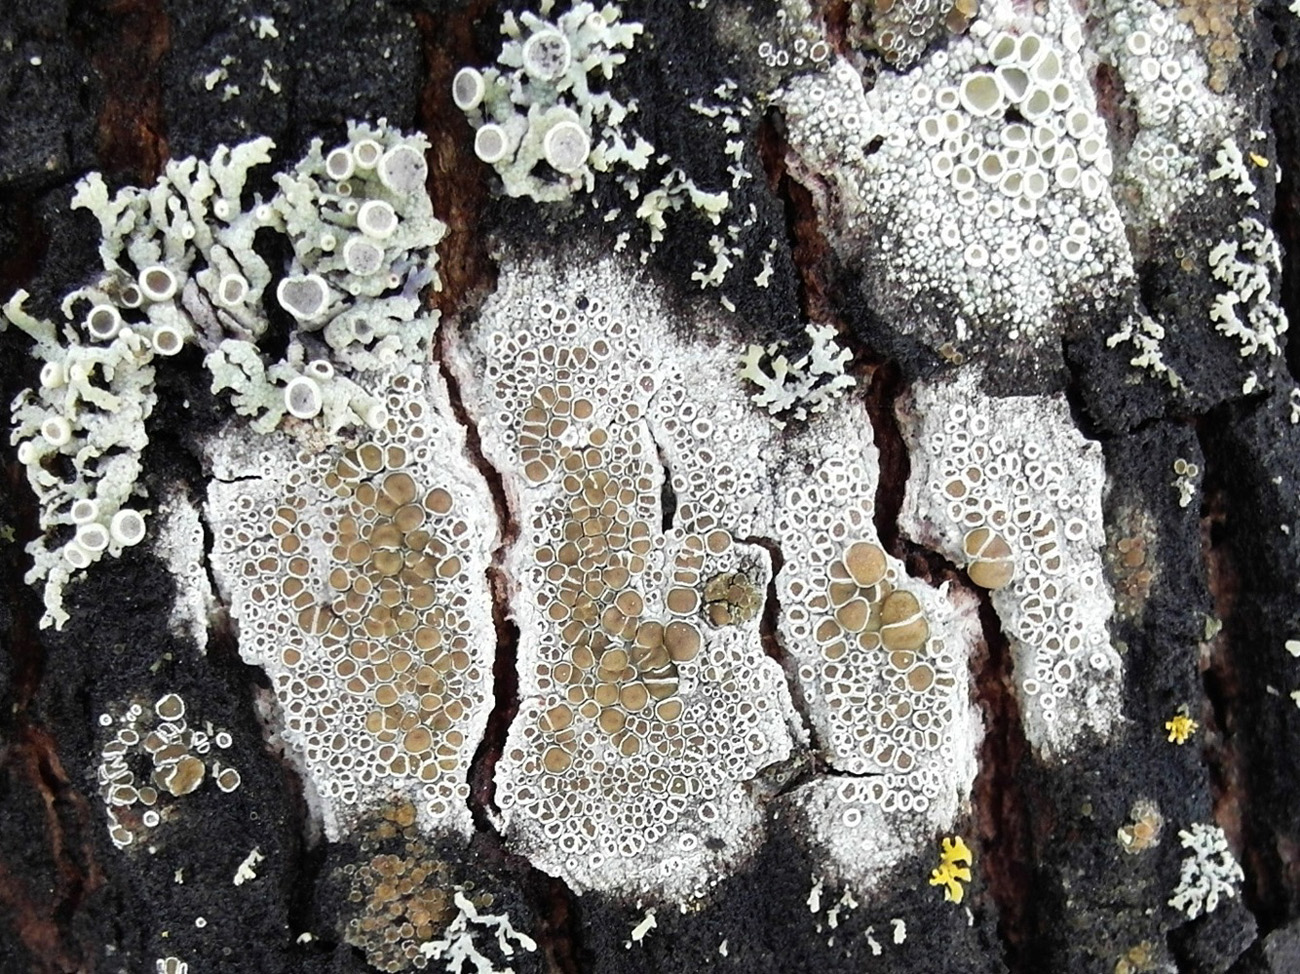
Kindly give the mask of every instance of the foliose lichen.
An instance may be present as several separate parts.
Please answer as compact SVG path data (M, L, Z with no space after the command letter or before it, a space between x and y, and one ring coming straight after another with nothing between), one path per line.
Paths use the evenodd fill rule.
M826 412L833 401L855 386L854 378L844 372L852 353L835 342L835 330L832 326L808 324L805 330L810 344L807 352L791 361L783 351L783 343L774 343L768 346L750 345L741 360L741 377L760 387L753 397L755 403L773 415L785 415L804 421L811 414Z
M194 345L202 351L216 391L228 390L237 412L254 418L253 428L264 433L295 419L333 434L347 425L383 427L386 418L380 396L363 376L417 356L432 334L433 319L420 315L420 291L437 281L433 248L446 229L431 214L422 136L405 137L381 121L377 127L352 123L347 142L324 154L318 139L292 173L277 175L278 192L268 201L244 198L249 170L270 160L271 139L259 138L232 149L221 146L209 161L173 159L152 189L128 187L112 195L97 172L80 181L72 206L89 210L100 221L102 272L92 284L69 293L61 305L67 323L61 329L22 310L27 295L20 291L4 307L5 317L35 339L33 354L44 361L39 388L26 390L15 400L12 437L41 505L42 536L28 547L35 561L28 582L44 582L46 610L41 625L63 625L63 588L74 575L103 556L145 540L147 509L138 507L141 454L148 441L146 423L155 406L154 371L160 361ZM259 344L269 328L272 300L297 323L283 357L274 362ZM289 267L272 269L253 245L258 232L281 234L293 248Z
M1194 823L1187 829L1179 832L1182 847L1190 851L1181 866L1179 883L1168 903L1192 919L1216 910L1222 898L1234 898L1237 894L1237 885L1244 880L1244 874L1228 846L1226 836L1221 828L1203 823Z
M610 80L643 30L641 23L623 23L619 6L611 3L598 10L592 3L578 3L553 21L545 19L553 3L544 1L541 14L507 12L501 30L507 39L497 59L502 68L463 67L453 79L452 96L474 127L474 149L478 158L496 168L508 196L526 196L541 202L555 202L594 187L594 175L623 165L634 172L645 168L654 150L646 140L625 125L636 104L623 104L598 86Z

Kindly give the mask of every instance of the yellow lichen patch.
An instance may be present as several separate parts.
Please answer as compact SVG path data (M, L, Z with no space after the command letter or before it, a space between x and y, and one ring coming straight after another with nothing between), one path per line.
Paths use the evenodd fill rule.
M1144 974L1157 968L1158 960L1156 948L1149 941L1143 941L1128 949L1117 961L1114 968L1114 974Z
M1187 742L1195 733L1199 726L1197 722L1191 718L1184 707L1167 721L1164 726L1168 734L1167 740L1171 743L1181 745Z
M1130 821L1119 829L1117 835L1118 841L1126 853L1135 854L1145 851L1159 844L1164 818L1157 803L1150 799L1143 798L1136 801L1129 812Z
M947 901L959 904L963 901L964 895L963 883L970 882L972 878L970 867L973 861L972 854L961 836L949 838L945 837L942 841L939 866L933 870L929 882L931 886L944 886L944 896Z

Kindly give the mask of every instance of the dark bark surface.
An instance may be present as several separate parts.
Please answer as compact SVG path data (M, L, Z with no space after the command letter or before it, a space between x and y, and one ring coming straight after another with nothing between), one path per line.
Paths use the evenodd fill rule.
M1173 249L1181 238L1214 234L1231 218L1210 208L1182 214L1146 247L1138 275L1149 307L1171 319L1170 359L1187 383L1181 395L1143 382L1104 346L1103 313L1081 309L1064 341L1063 369L1035 383L1066 390L1080 427L1103 443L1111 484L1104 502L1112 583L1122 597L1111 631L1124 656L1124 722L1115 735L1055 762L1036 757L1020 729L1006 638L985 598L983 651L971 665L986 736L966 834L980 865L959 909L924 883L935 862L928 851L834 922L808 896L819 867L779 800L771 804L770 838L757 859L723 881L699 912L660 911L652 934L629 941L646 905L592 893L579 897L508 849L490 822L492 764L516 700L502 678L472 797L478 831L468 846L423 851L460 881L488 889L539 949L510 959L515 971L591 972L799 971L1287 973L1300 967L1300 710L1288 696L1300 682L1300 663L1282 647L1300 634L1300 427L1292 418L1294 377L1284 369L1244 395L1240 363L1215 351L1208 275L1180 273ZM372 853L415 841L401 832L331 844L311 832L302 783L263 731L271 693L264 673L240 660L235 632L219 611L205 648L168 631L175 582L163 561L140 549L98 564L67 590L71 620L61 632L39 629L40 595L23 581L38 510L6 436L0 468L0 974L152 971L159 958L184 957L193 972L358 972L370 969L362 952L344 942L350 870ZM602 219L619 189L598 187L596 207L552 219L530 201L494 197L490 169L474 158L469 129L447 93L457 67L492 62L502 3L368 0L7 0L0 12L0 299L26 288L32 310L54 315L59 297L94 271L98 229L89 215L68 208L74 182L97 169L114 185L150 184L165 162L265 134L275 139L277 168L293 163L313 138L338 139L348 119L381 118L430 138L430 194L450 233L439 248L444 328L468 319L495 284L494 241L545 251L576 235L607 249L633 218ZM759 215L745 248L757 254L778 237L771 288L736 299L746 332L756 343L800 335L803 320L835 322L852 348L883 456L876 525L885 544L919 577L970 585L961 570L902 537L896 523L909 465L892 413L908 383L937 369L933 356L894 336L857 285L861 270L833 255L809 193L788 169L781 117L773 109L739 134L760 173L737 197ZM231 795L197 791L152 844L119 850L109 841L97 781L99 715L124 701L150 701L180 692L198 720L229 731L242 786ZM654 41L618 81L640 99L640 130L687 169L717 183L718 133L687 105L729 75L754 92L740 57L716 38L716 12L669 0L626 4ZM1285 251L1281 294L1292 321L1300 319L1300 18L1276 3L1259 7L1253 52L1234 83L1250 96L1283 177L1275 199L1260 200ZM160 381L145 462L149 494L202 500L208 475L196 440L234 415L209 389L197 355L186 351ZM1193 921L1166 905L1182 856L1177 827L1208 821L1223 827L1246 874L1240 897ZM712 227L684 220L648 266L686 305L690 270L708 256ZM1161 845L1140 857L1123 852L1115 835L1139 797L1158 797L1165 823ZM0 335L0 401L37 381L26 338L12 328ZM1193 502L1181 507L1170 470L1178 459L1198 464L1203 476ZM1169 745L1163 725L1182 706L1202 727L1186 747ZM1146 581L1114 561L1119 540L1144 542ZM254 847L262 854L255 880L235 886L231 878ZM513 649L503 613L498 675L510 673ZM841 25L846 4L828 3L821 14ZM274 18L275 37L257 29L258 17Z

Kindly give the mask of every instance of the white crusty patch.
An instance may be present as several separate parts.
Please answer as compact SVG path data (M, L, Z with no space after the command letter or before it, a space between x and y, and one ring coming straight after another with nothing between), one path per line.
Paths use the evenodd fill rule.
M1078 432L1063 396L989 397L979 390L977 375L969 373L957 379L918 383L898 415L911 460L911 472L900 522L907 535L965 566L970 560L962 544L970 531L992 527L1011 545L1014 570L1010 583L990 594L1011 646L1023 720L1029 741L1043 754L1066 754L1086 730L1106 735L1120 718L1121 662L1107 631L1114 604L1104 574L1102 552L1105 541L1101 502L1106 470L1101 446Z
M205 566L206 551L200 512L179 489L174 491L158 506L154 552L165 561L176 582L176 597L170 615L170 627L173 634L191 637L200 652L206 651L209 618L216 602Z
M500 289L449 353L471 416L479 426L485 458L500 471L520 535L507 554L514 616L520 627L520 707L497 771L497 799L506 836L536 864L580 889L618 890L679 900L700 894L740 865L762 840L761 789L749 783L807 736L789 698L788 679L808 702L814 742L831 766L864 774L862 793L844 794L830 778L812 783L822 802L799 802L836 875L867 887L934 829L948 827L968 795L979 732L969 701L966 660L975 637L973 605L911 579L890 559L890 585L913 593L929 619L930 635L916 651L898 655L858 648L829 668L813 629L832 612L825 596L829 567L854 541L877 541L871 519L877 468L869 418L856 401L785 432L751 401L739 373L743 347L709 311L700 311L688 330L673 325L658 293L614 260L579 257L565 263L510 258L503 263ZM757 615L713 617L708 582L727 577L765 602L776 553L782 556L777 633L791 672L764 653ZM643 666L623 649L671 622L698 635L699 650L666 666ZM588 583L589 571L612 564L601 543L564 555L565 541L588 535L574 524L602 506L619 546L616 589ZM661 703L642 704L641 682L668 692ZM582 592L563 579L581 556ZM621 635L590 637L609 617ZM615 602L636 618L605 615ZM613 652L617 671L600 661Z
M740 625L712 628L694 611L675 611L668 599L675 589L697 591L715 573L743 572L764 592L772 567L764 549L742 540L749 532L678 482L671 459L677 509L666 529L661 498L671 431L692 424L720 458L726 454L725 426L706 410L659 404L679 384L678 365L700 351L677 341L656 296L608 259L564 265L505 262L498 291L450 354L469 412L478 425L486 458L500 473L520 533L505 557L512 588L511 611L519 627L519 710L497 769L497 800L505 833L535 864L579 889L650 891L681 900L705 890L756 849L762 838L761 808L747 784L766 767L790 755L792 710L781 667L763 653L757 616ZM734 409L748 408L731 363L719 370Z
M242 659L267 670L281 713L283 739L319 797L326 834L333 840L345 833L358 815L398 796L414 803L424 829L472 830L467 800L469 767L492 705L492 667L497 647L486 569L498 537L495 513L486 483L465 452L465 433L452 414L445 385L435 368L411 366L378 376L376 387L387 390L385 427L344 443L230 432L207 444L214 474L206 512L214 533L213 571L238 625Z

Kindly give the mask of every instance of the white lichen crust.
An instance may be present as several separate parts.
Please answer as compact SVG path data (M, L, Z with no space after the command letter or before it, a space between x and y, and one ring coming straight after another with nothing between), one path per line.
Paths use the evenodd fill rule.
M520 533L506 560L519 639L520 710L496 774L503 831L535 864L574 885L678 901L700 895L735 869L761 840L762 769L787 757L806 732L794 715L786 678L807 702L814 745L832 768L862 776L819 809L806 808L807 832L835 862L829 869L864 888L881 881L886 868L952 821L969 792L979 732L968 698L967 659L976 634L971 608L906 577L901 565L880 552L881 576L836 622L839 571L877 540L871 520L877 470L870 422L861 403L842 401L797 430L786 430L752 403L739 367L739 349L719 321L700 311L688 341L675 334L661 296L613 259L583 258L566 263L507 258L498 292L451 355L488 461L500 471ZM787 675L763 650L760 621L778 551L782 557L775 637L789 659ZM886 820L893 833L869 829ZM840 626L837 640L821 624Z
M807 423L787 427L744 402L750 379L742 367L740 388L729 380L725 347L671 346L659 356L670 376L654 400L651 418L681 511L725 528L738 538L759 537L782 554L783 566L775 581L777 637L819 759L833 772L795 790L791 798L806 832L818 846L827 872L863 891L883 883L894 866L938 830L949 829L966 804L975 773L981 725L970 698L968 658L980 635L975 601L909 578L902 563L882 551L872 518L878 481L878 458L871 420L862 401L851 397L824 400ZM818 344L838 347L824 334ZM837 353L837 373L847 364Z
M465 453L464 431L451 414L445 385L435 369L413 365L372 377L388 417L383 427L357 439L310 448L284 437L231 432L209 444L215 477L209 492L208 514L215 537L212 565L239 628L240 656L267 671L280 706L284 740L319 796L326 834L336 840L362 812L393 800L412 801L424 829L471 831L467 776L492 704L491 675L496 642L486 571L498 532L488 486Z
M906 534L967 567L973 581L990 590L992 602L1011 645L1025 731L1030 743L1045 755L1067 753L1087 729L1104 736L1120 717L1121 664L1107 631L1114 604L1104 576L1102 553L1105 541L1100 500L1106 474L1101 447L1076 430L1063 396L990 398L978 389L979 376L969 373L955 380L917 383L911 401L900 409L900 422L911 459L911 473L900 521Z
M879 884L893 865L917 849L918 840L950 827L967 802L975 775L981 724L971 699L968 658L981 636L975 599L909 578L902 563L881 550L872 517L878 480L878 456L865 406L854 400L817 422L774 465L774 534L787 561L777 580L780 635L791 661L821 757L836 776L818 777L791 796L806 826L828 854L829 872L862 891Z
M1080 15L1069 4L1053 3L1041 14L1026 15L1005 1L985 5L969 32L926 56L907 74L882 72L865 92L862 75L844 58L792 80L773 96L785 114L796 168L820 200L832 243L843 254L870 266L876 298L891 301L890 323L950 357L995 347L1015 357L1056 354L1065 321L1062 311L1073 303L1112 293L1134 277L1121 216L1111 195L1112 149L1089 79ZM830 183L830 193L817 189L820 179Z
M453 358L471 415L478 421L485 456L500 472L520 532L505 561L512 583L511 609L519 628L519 709L495 776L504 833L541 869L562 877L575 889L626 890L683 899L708 888L756 847L761 837L759 806L746 785L761 769L790 755L790 703L779 665L762 653L757 618L712 628L701 616L701 590L714 576L738 573L762 593L771 570L764 550L740 541L710 510L679 493L673 526L663 527L661 447L652 413L678 351L656 297L603 259L559 268L542 263L502 266L501 287ZM724 435L704 414L678 408L673 423L697 422L716 439Z
M206 564L207 552L200 509L186 495L184 490L176 489L159 504L154 553L163 559L176 582L176 594L168 622L173 634L190 637L200 652L206 652L209 618L215 606L215 597Z
M1212 91L1209 84L1210 71L1192 25L1179 18L1177 11L1152 0L1103 0L1091 41L1100 60L1116 69L1126 94L1126 107L1133 112L1137 130L1126 153L1117 162L1115 180L1132 189L1116 196L1129 221L1143 227L1164 224L1182 205L1207 188L1204 156L1229 130L1240 111L1233 96Z

